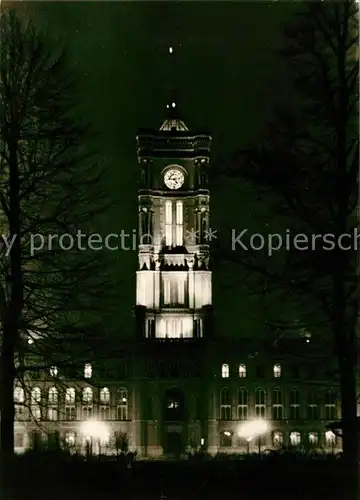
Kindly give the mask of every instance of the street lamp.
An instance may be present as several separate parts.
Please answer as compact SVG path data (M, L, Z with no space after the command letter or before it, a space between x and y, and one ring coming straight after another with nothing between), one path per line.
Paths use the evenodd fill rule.
M84 435L92 440L96 440L99 444L109 442L110 434L107 426L102 422L94 420L90 420L83 423L81 427L81 430Z
M265 420L261 419L257 419L252 421L246 422L240 426L238 432L238 436L246 439L247 443L248 451L249 453L249 447L250 443L254 438L258 437L259 451L259 455L261 452L261 446L260 437L264 434L269 430L269 423Z

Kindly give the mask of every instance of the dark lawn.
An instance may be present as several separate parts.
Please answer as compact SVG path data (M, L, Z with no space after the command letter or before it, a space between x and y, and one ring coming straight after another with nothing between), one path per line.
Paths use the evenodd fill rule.
M160 499L161 492L170 500L185 500L200 499L219 500L225 498L246 500L275 499L331 500L346 499L344 488L346 481L346 475L341 466L341 460L331 457L327 459L320 459L285 456L260 458L256 456L241 460L220 459L204 460L192 460L180 462L138 461L133 463L131 469L116 461L73 459L46 454L18 457L14 461L12 491L1 497L5 500L105 500L145 500Z

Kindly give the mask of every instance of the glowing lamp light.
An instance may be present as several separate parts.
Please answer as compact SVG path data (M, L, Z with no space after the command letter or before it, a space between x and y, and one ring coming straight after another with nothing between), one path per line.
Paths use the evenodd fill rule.
M173 48L171 47L169 47L169 53L172 54L173 52Z
M176 107L176 103L174 102L172 102L172 107L175 108Z
M87 421L82 424L81 430L84 435L96 439L100 440L102 442L106 442L109 440L110 434L108 429L106 425L102 422L91 420L92 421Z
M239 437L243 437L249 442L255 437L261 435L265 433L269 430L269 423L262 419L256 420L244 423L240 428L238 432Z
M231 432L229 431L224 431L224 435L229 437L230 435L231 437Z
M336 437L335 433L331 430L329 430L325 432L325 437L327 442L330 443L334 443L336 438Z

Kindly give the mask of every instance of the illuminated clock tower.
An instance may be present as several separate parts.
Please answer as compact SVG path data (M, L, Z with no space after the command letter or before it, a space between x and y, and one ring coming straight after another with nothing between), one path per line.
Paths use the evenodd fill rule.
M171 113L158 130L141 130L137 138L137 154L140 167L140 186L138 198L139 238L136 294L137 330L140 337L145 338L180 339L201 338L207 335L209 314L212 301L212 287L207 234L209 227L209 193L207 183L207 172L210 154L211 137L204 133L193 133L174 113L175 103L170 106Z

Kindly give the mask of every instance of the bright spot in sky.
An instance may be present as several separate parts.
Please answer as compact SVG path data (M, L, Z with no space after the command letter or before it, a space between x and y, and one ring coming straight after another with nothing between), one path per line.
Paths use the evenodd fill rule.
M173 53L173 48L171 47L169 47L169 52L170 54Z

